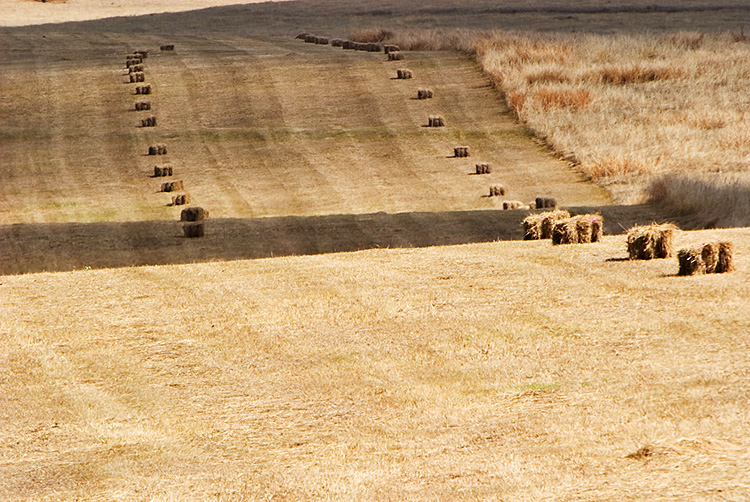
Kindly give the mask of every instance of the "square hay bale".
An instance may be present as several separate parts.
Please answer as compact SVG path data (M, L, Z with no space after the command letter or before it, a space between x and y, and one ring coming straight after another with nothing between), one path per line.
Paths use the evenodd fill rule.
M537 240L541 239L541 223L543 218L541 214L531 214L525 218L522 222L524 233L524 240Z
M409 69L398 69L397 72L397 78L400 79L409 79L413 78L413 72Z
M154 172L153 177L163 177L172 176L173 174L173 170L172 166L155 166L154 168Z
M505 189L502 185L494 185L490 187L489 195L490 197L499 196L504 196L506 192Z
M175 47L175 45L173 44L164 44L166 45L161 45L160 48L161 51L174 51Z
M316 37L315 43L318 45L328 45L329 43L329 39L326 37L322 37L318 36L320 37Z
M428 127L444 127L445 125L445 121L443 117L439 115L428 116Z
M342 48L345 50L354 50L355 48L355 43L351 41L347 40L344 40L342 44Z
M181 195L176 195L172 197L172 201L171 205L174 206L189 204L190 202L190 196L187 194L179 194Z
M468 157L470 156L469 147L467 146L457 146L455 147L454 148L454 157Z
M491 166L487 163L477 163L476 165L475 163L475 168L476 174L490 174L492 171Z
M404 59L404 56L402 52L398 51L387 52L388 57L388 61L400 61Z
M397 52L401 50L400 49L398 45L390 44L386 44L383 48L385 53L389 54L393 52Z
M209 211L205 210L202 207L194 206L192 207L186 208L181 211L181 221L186 221L190 222L201 221L209 217Z
M433 96L433 92L431 89L425 88L419 88L417 94L417 98L420 100L427 99L431 99Z
M601 242L603 231L603 218L597 214L585 214L572 217L576 221L576 225L578 236L578 243L586 243Z
M665 224L655 224L639 226L635 226L629 229L627 233L627 247L630 260L640 259L644 260L669 258L674 255L674 237L677 227L669 222Z
M331 40L331 46L334 47L342 47L344 41L341 39L335 38Z
M537 197L535 201L535 207L538 209L555 209L557 206L557 200L553 197Z
M382 45L378 43L368 43L367 46L367 51L370 52L382 52L383 50Z
M191 222L183 224L183 231L184 237L189 238L199 238L205 236L205 227L203 221L196 222Z
M733 248L732 242L726 241L720 241L718 244L718 259L715 270L716 273L724 273L734 271Z
M523 209L524 205L521 201L503 201L503 209L506 210L510 210Z
M569 219L560 220L555 222L552 227L551 237L553 245L570 244L578 243L578 229L577 220L574 218L567 218Z
M695 274L705 272L705 264L702 258L702 246L690 246L685 248L680 249L677 254L679 266L678 276L695 275Z
M554 211L545 212L538 214L541 218L540 223L540 231L541 239L547 239L551 238L554 224L559 221L565 220L570 218L569 212L564 210L556 210Z

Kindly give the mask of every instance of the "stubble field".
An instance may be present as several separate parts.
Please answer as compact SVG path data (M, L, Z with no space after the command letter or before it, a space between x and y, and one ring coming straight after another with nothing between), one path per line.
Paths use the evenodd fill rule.
M356 53L292 40L299 30L340 37L369 28L521 28L543 30L731 29L747 10L741 6L699 2L631 2L626 5L475 2L459 10L441 0L420 3L294 2L0 30L0 219L0 370L0 499L16 501L57 500L529 500L745 500L750 498L750 374L748 287L750 234L742 228L677 232L676 247L718 239L734 241L736 271L679 278L676 260L627 261L624 228L654 220L697 221L692 214L670 215L647 205L614 205L606 192L556 156L517 123L499 92L467 53L409 50L403 63L386 62L383 54ZM596 244L554 246L548 241L520 241L523 211L502 211L486 193L494 182L506 185L510 198L527 202L539 195L555 195L564 207L603 213L608 236ZM194 202L212 211L204 239L183 239L178 220L180 210L149 174L160 164L171 163ZM154 113L134 112L134 84L126 83L124 55L139 47L152 50L145 62ZM153 143L166 143L170 152L162 160L144 154ZM445 115L446 128L423 127L431 114ZM472 158L451 158L457 144L471 145ZM492 175L471 174L479 160L493 164ZM411 82L393 79L402 66L415 71ZM421 86L435 90L433 100L415 100ZM157 128L137 127L149 113L158 117ZM162 43L175 43L174 53L157 50Z

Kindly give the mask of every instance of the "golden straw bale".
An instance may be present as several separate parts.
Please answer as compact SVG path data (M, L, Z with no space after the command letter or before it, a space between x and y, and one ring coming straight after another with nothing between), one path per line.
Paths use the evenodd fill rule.
M570 218L558 221L553 224L552 229L551 237L553 245L568 244L573 244L578 243L578 231L577 220L574 218Z
M718 259L715 271L717 273L724 273L733 271L735 268L733 258L733 246L732 242L726 241L720 241L718 244Z
M719 247L718 243L714 242L708 242L703 244L701 251L701 258L704 264L704 269L705 273L715 273L718 261Z
M202 207L194 206L192 207L186 208L181 211L181 221L201 221L209 217L209 211L205 210Z
M677 254L679 266L678 275L682 276L689 275L694 275L705 271L705 264L702 258L702 246L691 246L680 249Z
M547 239L552 237L552 232L554 224L559 221L565 220L570 218L569 212L565 210L556 210L552 211L540 213L541 220L540 225L541 239Z
M524 204L520 201L503 201L503 209L506 210L513 210L520 209L524 208Z
M505 194L505 189L503 186L499 185L494 185L490 187L489 194L490 197L499 196L504 196Z
M541 239L541 223L543 218L541 214L531 214L526 217L522 222L524 233L524 240L536 240Z
M674 225L670 223L665 224L655 224L631 227L627 234L627 243L628 253L631 260L638 259L647 260L657 258L662 259L674 256L674 244L673 246L675 231L679 229Z
M475 166L476 174L490 174L492 171L491 166L487 163L477 163Z

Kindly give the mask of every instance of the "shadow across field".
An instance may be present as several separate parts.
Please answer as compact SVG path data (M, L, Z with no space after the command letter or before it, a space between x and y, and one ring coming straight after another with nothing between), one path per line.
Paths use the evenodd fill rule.
M133 266L173 264L357 251L365 249L422 247L522 239L521 221L529 211L481 210L477 211L384 213L318 216L295 216L264 218L220 218L207 220L205 237L197 239L184 238L179 221L102 222L98 223L37 223L0 226L0 274L5 275L90 268L109 268ZM657 217L649 206L605 206L598 208L571 208L572 213L599 212L604 216L606 233L618 234L635 223L649 223Z

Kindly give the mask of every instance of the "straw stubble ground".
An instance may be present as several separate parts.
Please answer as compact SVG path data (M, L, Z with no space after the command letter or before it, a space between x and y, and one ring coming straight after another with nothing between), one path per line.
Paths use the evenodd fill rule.
M1 277L2 427L0 495L3 499L221 500L300 499L353 500L697 500L739 500L749 496L748 376L748 269L741 260L735 274L677 278L677 261L628 262L622 236L606 237L603 244L553 247L546 241L483 244L415 250L380 250L323 256ZM732 238L739 256L750 251L750 233L739 230L680 234L677 245L694 238Z

